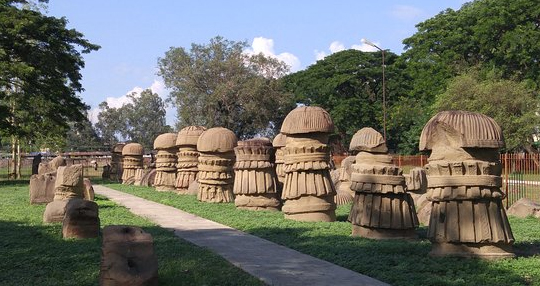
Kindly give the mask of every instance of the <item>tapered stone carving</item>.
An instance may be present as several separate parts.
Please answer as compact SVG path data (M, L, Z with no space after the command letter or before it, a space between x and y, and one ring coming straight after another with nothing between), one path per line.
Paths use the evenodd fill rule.
M52 202L54 198L54 192L56 177L57 168L66 165L65 158L58 156L49 162L43 162L39 164L38 169L38 173L31 176L30 179L29 191L30 195L30 204L43 204Z
M234 183L234 172L233 167L235 160L234 147L237 147L237 138L235 134L228 129L220 127L216 127L207 130L200 135L197 145L197 149L200 153L199 158L199 171L198 178L199 184L197 197L199 201L219 203L234 201L233 187Z
M329 134L333 132L334 126L329 114L321 107L301 106L290 112L285 119L280 132L286 135L286 146L283 147L285 180L282 196L284 203L282 209L286 218L303 221L335 221L335 206L334 197L336 192L330 176L330 152L328 144Z
M273 162L274 160L274 149L270 140L265 137L238 142L238 146L234 148L236 156L236 161L234 166L235 174L234 186L233 191L235 195L235 204L237 208L255 210L279 210L280 206L280 200L277 193L277 178Z
M198 171L198 161L199 153L197 150L197 141L199 137L206 129L204 126L190 126L182 129L178 134L176 144L179 148L177 154L177 174L175 187L178 194L197 194L195 193L190 193L188 190L190 183L197 179Z
M101 252L101 260L99 278L99 284L103 286L151 286L158 285L158 261L154 250L153 237L138 227L117 225L112 225L104 228Z
M451 256L493 258L513 257L512 243L514 239L502 202L503 194L501 190L502 183L498 149L504 146L504 142L501 129L493 119L482 114L462 111L443 111L431 118L425 126L420 137L420 150L432 150L425 169L427 174L427 197L432 205L431 215L428 230L428 237L433 245L431 256Z
M47 223L56 222L62 222L66 210L66 206L70 199L84 199L83 165L77 164L78 165L66 166L62 166L57 169L57 174L55 184L55 192L53 201L47 204L43 217L43 221Z
M118 143L113 146L111 153L111 162L109 170L109 179L117 181L121 181L123 170L122 150L126 144L124 143Z
M156 158L156 173L154 181L154 186L157 191L175 191L177 157L176 153L178 149L176 145L177 133L165 133L158 136L154 141L154 147L157 151Z
M72 199L65 205L66 212L63 219L62 230L62 234L63 238L93 238L99 236L100 222L98 212L98 206L95 202L81 199Z
M355 162L352 166L351 183L351 189L355 191L354 199L349 218L352 224L352 235L376 239L389 239L416 238L415 228L419 226L412 197L407 192L405 179L400 168L392 164L392 157L387 154L388 150L381 134L372 128L362 128L352 137L350 149L358 152Z
M130 143L126 144L122 150L123 163L122 184L126 184L130 185L135 183L135 176L138 169L143 169L143 160L144 150L142 145L138 143Z

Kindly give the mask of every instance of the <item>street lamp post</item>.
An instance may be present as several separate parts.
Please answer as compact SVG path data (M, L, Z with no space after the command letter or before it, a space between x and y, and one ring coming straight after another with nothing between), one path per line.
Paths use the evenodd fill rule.
M385 141L387 140L386 129L386 97L385 76L385 50L382 49L378 46L368 40L363 38L361 41L363 43L373 47L381 51L382 57L382 93L383 101L382 105L383 109L383 137Z

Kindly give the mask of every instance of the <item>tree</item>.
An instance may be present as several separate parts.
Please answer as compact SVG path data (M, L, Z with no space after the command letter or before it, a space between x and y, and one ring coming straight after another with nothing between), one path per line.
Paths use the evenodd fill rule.
M96 131L91 122L88 119L84 121L76 123L74 122L70 123L70 128L66 134L65 139L65 145L63 149L71 151L97 151L101 150L105 151L104 146Z
M152 150L154 139L160 134L172 131L171 127L166 125L165 118L166 113L165 108L165 104L158 94L154 93L149 89L143 91L139 94L135 93L128 95L130 102L119 108L110 108L106 102L102 102L99 106L100 110L96 127L101 138L109 147L121 141L131 141L139 143L147 150Z
M78 122L84 120L87 107L75 93L82 91L80 69L84 67L84 63L81 53L87 53L100 48L84 39L81 33L73 29L66 29L67 20L63 18L48 17L37 11L23 8L30 1L18 0L1 0L0 5L0 114L0 131L5 136L12 136L12 149L19 150L18 145L21 138L29 139L38 136L44 137L53 134L63 134L69 127L68 122L74 121ZM21 156L13 151L13 159ZM16 167L13 172L18 176Z
M235 132L238 137L245 138L255 135L272 135L279 129L285 116L294 106L291 95L284 92L278 79L288 72L288 68L284 63L272 58L260 55L249 55L243 52L248 43L231 41L218 36L210 40L210 44L192 44L189 51L182 47L172 48L166 52L164 57L158 60L159 73L163 78L167 87L171 89L170 98L176 106L178 111L178 128L191 125L202 125L208 127L214 127L219 126L228 128Z
M308 105L316 105L325 108L331 115L343 145L342 149L347 151L349 142L355 132L364 127L372 127L382 132L383 126L382 89L382 53L368 53L350 49L336 53L331 55L302 71L286 76L284 80L286 88L294 94L297 102ZM385 51L385 59L387 84L386 91L387 107L392 106L393 102L407 90L407 82L400 66L394 65L398 55ZM395 147L395 133L388 133L390 147Z
M503 79L498 75L492 72L484 74L475 69L456 77L451 80L446 91L438 96L434 106L435 111L458 109L482 113L491 117L501 126L505 140L507 150L524 150L532 151L532 136L536 129L540 123L540 118L538 114L540 106L540 101L537 93L533 90L524 82L519 82L511 80Z

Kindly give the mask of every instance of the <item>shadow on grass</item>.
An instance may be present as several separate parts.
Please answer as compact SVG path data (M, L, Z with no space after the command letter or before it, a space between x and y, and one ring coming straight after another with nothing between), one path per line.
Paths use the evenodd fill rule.
M540 255L540 240L533 240L535 241L530 241L518 242L514 243L513 247L515 252L518 257L529 257L536 256Z
M16 180L0 180L0 187L3 186L28 186L29 184L29 179L18 179Z

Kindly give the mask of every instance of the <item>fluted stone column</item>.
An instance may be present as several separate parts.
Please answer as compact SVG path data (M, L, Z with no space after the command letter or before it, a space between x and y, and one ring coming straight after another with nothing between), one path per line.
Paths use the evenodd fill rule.
M188 188L191 183L197 179L198 171L198 161L199 153L197 150L197 142L199 137L207 128L200 126L190 126L182 129L178 134L176 144L179 148L177 155L177 176L175 186L178 194L197 194L195 193L189 193Z
M175 191L176 174L177 170L176 166L177 162L177 157L176 153L178 149L176 143L177 133L165 133L156 137L154 141L154 147L157 151L156 158L156 173L154 181L154 186L157 191Z
M432 204L431 215L428 230L428 237L433 244L431 256L451 256L493 258L514 257L512 246L514 239L502 202L503 194L501 190L502 182L498 149L504 146L501 128L493 119L482 114L462 111L445 111L439 113L429 120L422 132L420 140L420 150L432 150L425 169L427 174L427 198Z
M283 149L284 155L284 171L286 175L282 197L284 204L282 208L285 218L302 221L335 221L335 206L334 197L336 192L330 176L330 150L328 144L329 134L333 132L334 126L329 114L321 107L301 106L290 112L285 119L280 132L287 136L286 145Z
M233 187L234 181L234 172L233 167L235 160L234 147L237 147L237 139L235 134L226 128L216 127L207 130L200 135L197 145L197 149L200 153L199 158L199 172L198 176L199 184L197 197L199 201L219 203L234 201Z
M349 216L349 220L352 224L352 235L375 239L386 239L417 238L415 230L418 226L418 221L412 197L407 192L405 179L400 168L392 164L392 157L387 154L388 150L381 134L372 128L362 128L352 137L350 149L358 152L355 162L352 166L351 183L351 189L355 191L353 203Z
M123 163L122 184L130 184L128 185L134 184L135 180L135 176L138 169L143 169L143 158L144 150L142 145L138 143L130 143L126 144L122 150Z
M236 156L236 161L234 166L235 174L234 188L233 191L235 195L235 204L237 208L255 210L279 210L280 206L280 201L277 192L277 177L275 171L273 162L274 158L274 149L270 140L265 137L238 142L238 146L234 148Z
M111 161L109 173L110 179L117 181L121 181L123 170L122 150L126 144L124 143L118 143L113 146L111 153Z
M337 193L335 197L336 205L342 205L347 204L352 202L355 192L351 190L351 181L352 165L355 161L355 156L349 156L342 160L339 170L338 168L338 181L336 184L336 193Z

